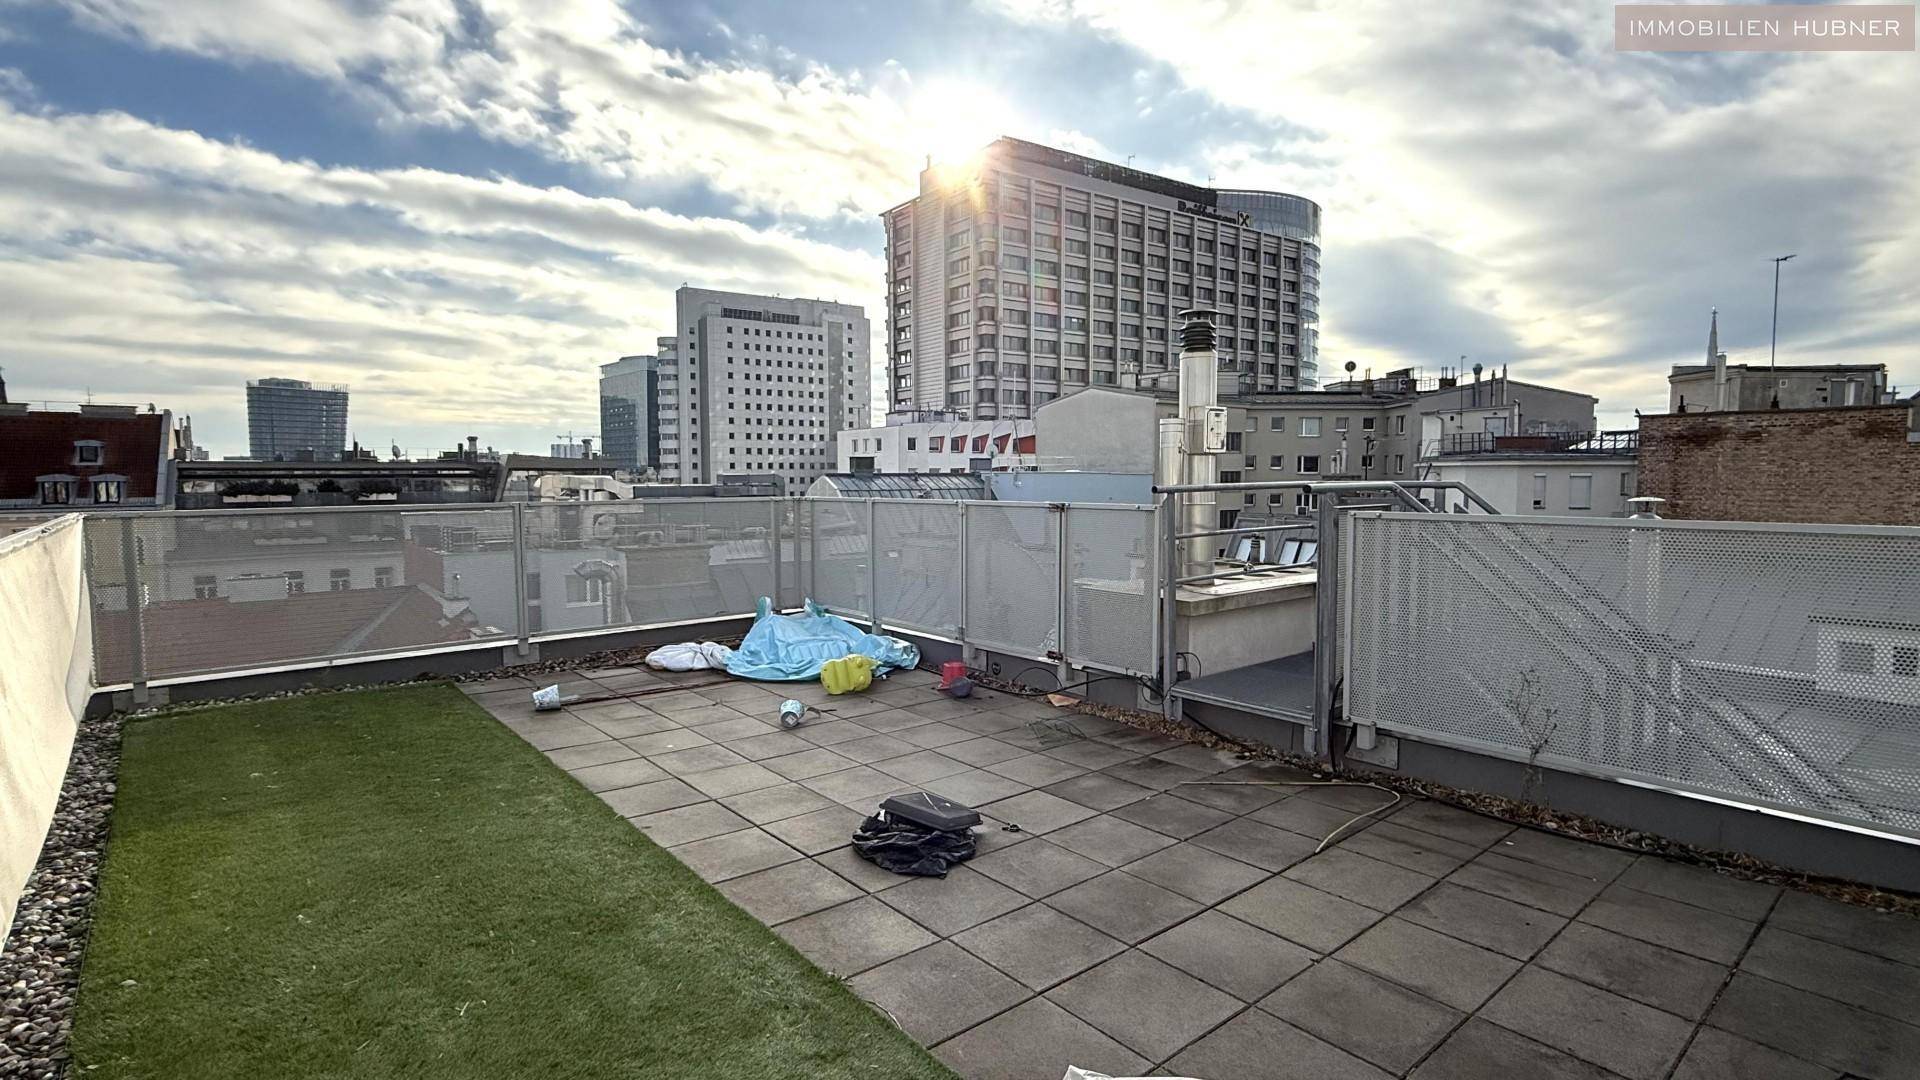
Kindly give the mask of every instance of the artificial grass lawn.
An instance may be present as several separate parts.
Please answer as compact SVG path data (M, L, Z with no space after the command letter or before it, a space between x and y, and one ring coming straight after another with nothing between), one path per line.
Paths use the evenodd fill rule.
M127 726L113 827L72 1039L77 1063L92 1077L688 1077L952 1077L908 1038L452 688L439 686L311 696L151 718Z

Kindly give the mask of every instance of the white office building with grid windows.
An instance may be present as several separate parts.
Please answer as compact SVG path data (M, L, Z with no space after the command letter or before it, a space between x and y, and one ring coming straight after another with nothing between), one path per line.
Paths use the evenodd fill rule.
M780 475L787 492L803 491L816 477L834 469L836 436L841 429L867 427L871 410L869 322L862 307L820 300L772 297L684 287L676 292L676 335L658 341L660 474L669 483L710 484L723 472Z
M1221 312L1220 366L1244 392L1313 388L1316 384L1320 208L1308 199L1281 193L1207 188L1005 137L962 166L931 165L921 174L919 196L886 212L890 411L949 409L978 420L1028 418L1039 405L1090 386L1125 385L1131 377L1178 370L1180 311L1200 306Z

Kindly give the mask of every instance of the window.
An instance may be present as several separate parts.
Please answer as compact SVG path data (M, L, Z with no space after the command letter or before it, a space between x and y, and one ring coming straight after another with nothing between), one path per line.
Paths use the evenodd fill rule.
M1336 417L1334 424L1334 430L1337 432L1344 432L1348 430L1350 421L1347 416Z
M303 594L306 590L304 571L293 570L284 572L283 576L286 582L287 591L289 595Z
M565 577L566 591L566 602L570 605L598 604L603 602L605 597L605 581L598 578L587 578L572 573Z
M1589 474L1572 474L1569 479L1569 509L1591 509L1592 503L1593 475Z
M969 297L971 286L963 283L955 286L951 286L948 291L948 301L960 301L965 300Z
M1835 655L1836 668L1840 673L1867 675L1876 674L1876 650L1872 643L1849 641L1836 642Z
M1285 455L1280 454L1270 455L1269 462L1269 468L1278 471L1284 471L1286 464Z
M1548 478L1546 473L1535 473L1532 477L1532 508L1537 510L1544 509L1547 494Z
M1033 214L1035 219L1042 222L1053 222L1057 220L1058 212L1056 205L1044 204L1036 204L1033 208Z
M1000 261L1001 269L1009 271L1025 271L1029 265L1026 257L1012 254L1003 254Z
M1318 455L1299 455L1296 462L1296 471L1300 473L1318 473L1320 469L1320 459Z
M58 480L43 480L39 482L40 502L44 505L64 505L70 503L72 498L72 480L60 479Z
M1085 255L1088 250L1087 242L1083 240L1069 239L1065 241L1064 249L1067 254L1074 255Z
M1085 229L1088 223L1088 214L1083 211L1068 209L1066 213L1066 223L1071 227Z
M1140 223L1129 221L1122 224L1122 236L1129 239L1139 239L1142 234L1142 227Z
M92 501L97 504L117 504L121 502L124 494L124 481L116 478L95 478L91 484Z
M1363 417L1361 429L1364 431L1372 431L1376 429L1376 418L1372 417Z
M1110 234L1114 232L1116 223L1114 217L1104 216L1095 216L1093 222L1095 231Z
M217 577L213 575L196 575L193 579L193 591L196 599L215 599L218 595Z
M1230 431L1226 433L1226 450L1231 453L1236 453L1241 452L1242 444L1242 432L1236 431Z
M1394 470L1396 474L1405 473L1405 456L1402 454L1396 454L1394 458Z
M74 463L81 465L99 465L103 460L103 452L104 448L102 442L91 440L83 440L75 442L75 450Z
M1302 417L1300 421L1299 436L1304 437L1319 437L1321 433L1321 417Z
M352 589L350 568L334 568L329 571L329 591L347 591Z
M1403 414L1395 416L1395 435L1404 435L1406 431L1406 421L1407 417Z
M375 567L374 574L374 587L382 589L393 587L396 577L394 567L388 566Z

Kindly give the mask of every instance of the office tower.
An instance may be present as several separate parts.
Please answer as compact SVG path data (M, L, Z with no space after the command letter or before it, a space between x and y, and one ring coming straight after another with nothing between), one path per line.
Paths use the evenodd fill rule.
M660 466L658 373L656 356L634 355L600 367L600 429L602 453L620 468L636 473Z
M661 478L679 483L713 483L720 473L772 473L780 476L789 492L801 490L817 476L833 469L836 433L844 428L867 426L870 414L870 323L861 307L820 300L769 297L684 287L676 293L676 336L659 340L658 374Z
M247 399L250 457L261 461L339 460L347 445L348 389L345 385L317 385L307 381L281 378L264 378L247 382Z
M960 165L931 165L921 174L919 196L887 211L889 411L957 410L977 419L1027 418L1038 405L1085 387L1177 378L1179 311L1199 307L1220 311L1219 364L1246 391L1312 388L1317 384L1317 310L1320 208L1308 199L1281 193L1203 187L1005 137Z

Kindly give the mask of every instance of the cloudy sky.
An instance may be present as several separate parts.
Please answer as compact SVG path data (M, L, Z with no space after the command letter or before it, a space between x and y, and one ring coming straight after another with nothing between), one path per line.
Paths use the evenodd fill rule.
M1187 0L1003 0L811 4L568 0L0 0L0 359L13 399L147 401L190 414L216 454L244 451L243 380L272 374L351 384L354 436L423 453L474 433L486 444L529 449L596 428L595 368L670 331L672 290L683 283L866 303L881 333L882 210L914 194L921 160L1010 133L1202 182L1297 191L1325 207L1322 370L1481 362L1600 396L1603 423L1630 424L1632 408L1662 409L1666 365L1700 358L1711 306L1733 360L1766 361L1772 256L1792 252L1781 311L1781 360L1887 362L1898 385L1920 387L1920 63L1914 54L1615 54L1610 4L1517 5L1499 0Z

